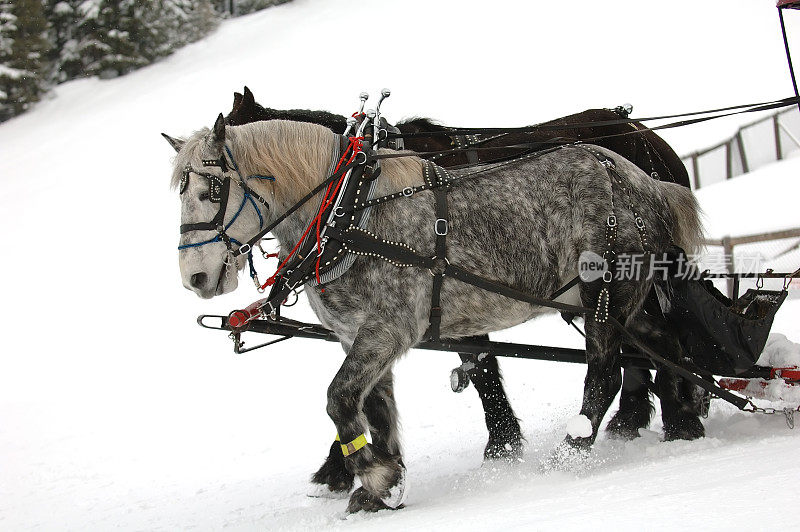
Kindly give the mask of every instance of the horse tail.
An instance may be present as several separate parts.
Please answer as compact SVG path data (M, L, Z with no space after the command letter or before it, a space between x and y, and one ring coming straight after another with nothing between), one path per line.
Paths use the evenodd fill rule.
M657 182L662 192L672 216L672 242L683 249L688 254L696 254L701 247L703 242L703 225L701 219L701 211L694 193L688 188L677 184L666 182Z

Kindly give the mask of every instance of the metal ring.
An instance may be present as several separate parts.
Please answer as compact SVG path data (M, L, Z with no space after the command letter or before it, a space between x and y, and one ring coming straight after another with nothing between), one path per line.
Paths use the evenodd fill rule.
M635 220L636 226L639 229L644 229L645 225L644 221L641 217L637 216Z
M366 163L367 159L367 153L363 151L359 151L356 155L355 162L357 165L361 165ZM363 160L359 161L359 156L363 156Z
M609 270L608 270L603 273L603 277L602 278L605 283L610 283L613 278L613 273Z
M439 260L441 260L444 262L444 268L445 268L450 265L450 264L449 260L445 257L441 259L440 259L439 258L435 256L431 259L435 262ZM433 268L429 268L428 271L431 276L434 276L438 275L433 271ZM436 265L433 266L436 267Z
M342 206L338 206L334 211L334 216L337 217L341 217L345 214Z

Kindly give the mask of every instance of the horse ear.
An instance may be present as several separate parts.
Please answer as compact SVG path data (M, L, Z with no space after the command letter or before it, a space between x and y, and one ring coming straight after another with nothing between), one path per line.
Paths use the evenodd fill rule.
M236 110L237 107L241 104L243 96L241 93L235 92L234 93L234 99L233 103L232 110Z
M255 103L254 95L246 85L244 88L244 92L241 104L242 109L251 109L254 107Z
M177 139L170 136L165 133L160 133L175 150L178 153L184 145L186 141L182 139Z
M213 128L214 140L223 144L225 140L225 121L224 117L222 113L220 113L217 118Z

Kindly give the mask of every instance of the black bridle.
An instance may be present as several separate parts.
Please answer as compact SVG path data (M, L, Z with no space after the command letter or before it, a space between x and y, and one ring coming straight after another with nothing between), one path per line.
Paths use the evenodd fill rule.
M180 245L179 250L197 247L216 242L224 242L229 253L238 251L237 256L249 252L251 248L241 251L242 244L229 236L226 232L236 220L248 201L252 204L258 215L261 228L264 224L264 218L255 200L265 208L269 209L267 202L247 185L246 180L241 175L229 149L226 145L225 150L231 158L232 169L223 153L218 159L206 159L202 160L203 167L217 167L221 169L222 177L190 167L185 168L180 184L180 193L183 194L187 188L191 173L206 178L209 182L208 201L219 204L218 210L211 221L186 224L180 225L180 235L193 231L216 231L217 235L213 238L202 242ZM229 201L231 185L233 180L229 174L233 170L240 176L236 182L244 191L242 202L238 210L226 225L225 218ZM273 176L249 176L257 177L274 180ZM232 249L234 244L238 246L237 250Z

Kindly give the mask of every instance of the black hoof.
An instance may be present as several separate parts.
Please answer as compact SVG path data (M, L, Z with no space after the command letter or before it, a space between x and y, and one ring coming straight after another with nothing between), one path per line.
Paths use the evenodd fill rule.
M404 507L403 503L396 508L388 506L378 497L370 493L362 487L360 487L354 491L350 498L347 509L348 513L356 513L360 511L372 512L376 512L380 510L392 510L405 508Z
M649 427L650 419L649 413L618 410L607 425L605 431L613 438L618 439L631 440L639 437L639 428L643 429Z
M633 393L624 393L620 399L620 405L619 409L610 420L606 427L606 431L612 438L630 440L639 437L639 429L645 429L649 427L654 408L650 400L649 393L646 387ZM628 377L628 373L626 369L626 378Z
M346 469L344 460L339 442L333 442L328 456L318 471L312 475L311 482L317 484L325 485L331 492L338 493L349 493L353 486L354 482L354 474L350 472Z
M664 431L665 441L684 440L693 440L705 437L704 427L698 417L690 414L681 415L683 416L668 420L664 420Z
M491 438L487 444L484 451L484 460L489 461L493 461L497 460L513 462L521 460L523 453L523 449L522 438L518 436L514 438L495 439Z
M573 437L569 435L565 437L564 444L570 448L577 451L588 451L591 447L593 443L593 438L587 437Z

